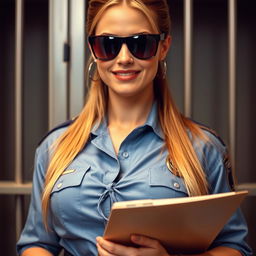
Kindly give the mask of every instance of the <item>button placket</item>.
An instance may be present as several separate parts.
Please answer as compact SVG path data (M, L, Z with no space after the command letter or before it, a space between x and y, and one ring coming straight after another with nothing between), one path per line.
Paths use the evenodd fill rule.
M103 182L105 184L109 184L113 182L116 178L118 175L120 171L120 165L119 160L116 160L109 162L107 167L106 165L106 169L104 173Z

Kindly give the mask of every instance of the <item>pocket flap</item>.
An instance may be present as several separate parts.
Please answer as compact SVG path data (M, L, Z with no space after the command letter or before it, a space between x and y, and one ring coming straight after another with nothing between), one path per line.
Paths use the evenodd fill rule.
M171 173L169 169L165 166L161 167L163 168L151 169L150 168L149 175L149 182L150 186L162 186L170 188L174 190L182 192L186 194L188 194L182 178L178 177Z
M52 193L63 190L64 189L70 187L80 186L84 177L84 176L90 168L89 164L88 166L82 167L77 167L79 168L73 167L68 167L62 174L58 179L55 184L53 188Z

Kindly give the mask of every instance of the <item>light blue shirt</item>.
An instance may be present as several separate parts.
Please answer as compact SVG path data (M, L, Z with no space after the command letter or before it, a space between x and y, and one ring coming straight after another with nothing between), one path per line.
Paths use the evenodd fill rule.
M121 144L118 156L114 151L107 127L107 122L105 121L91 131L90 139L83 150L74 160L55 184L51 193L49 222L50 232L46 231L42 222L41 205L41 195L44 185L45 174L49 160L49 149L52 144L64 131L65 127L57 129L49 134L36 150L35 167L33 182L33 189L27 221L17 245L18 254L21 254L26 248L39 246L45 248L57 256L62 247L74 256L91 255L97 255L95 236L103 235L105 225L111 209L113 202L118 201L144 199L186 197L188 193L182 179L172 174L166 165L167 151L164 147L164 137L157 118L157 107L154 103L147 121L144 125L133 130ZM231 191L228 177L229 171L223 159L226 153L226 148L218 138L211 133L204 130L214 143L206 143L199 141L194 147L205 171L210 185L210 194ZM210 247L225 246L235 248L245 255L251 255L251 251L245 241L247 233L247 227L239 209L232 217L214 241Z

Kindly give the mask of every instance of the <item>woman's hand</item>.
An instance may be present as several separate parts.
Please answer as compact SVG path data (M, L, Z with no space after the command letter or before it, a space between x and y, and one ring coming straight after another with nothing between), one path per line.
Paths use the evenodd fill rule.
M106 240L101 237L96 238L97 242L97 246L99 255L102 256L145 256L143 255L150 256L170 256L166 251L162 245L156 240L144 236L136 235L132 235L131 237L131 241L135 244L139 245L140 247L138 248L134 247L130 247L114 243Z

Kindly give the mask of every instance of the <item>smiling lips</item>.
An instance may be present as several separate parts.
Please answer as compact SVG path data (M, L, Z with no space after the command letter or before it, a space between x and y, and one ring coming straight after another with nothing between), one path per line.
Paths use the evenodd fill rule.
M121 81L127 81L134 80L139 75L140 71L132 70L117 70L119 71L114 71L112 72L117 79Z

